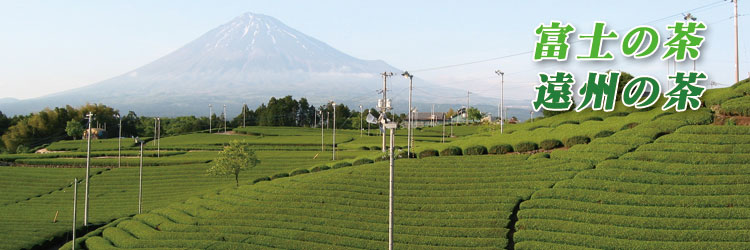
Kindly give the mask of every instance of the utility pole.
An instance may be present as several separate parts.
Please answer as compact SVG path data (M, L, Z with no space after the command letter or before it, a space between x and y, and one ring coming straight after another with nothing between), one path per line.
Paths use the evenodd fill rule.
M412 102L413 80L413 75L412 75L407 71L406 71L401 75L409 79L409 96L408 105L409 105L407 132L407 154L409 158L411 157L412 147L412 128L413 128L412 124L413 120L412 109Z
M690 13L686 13L688 14L683 16L684 20L689 21L695 21L698 19ZM693 62L693 71L696 71L696 60L692 60Z
M380 74L383 76L383 90L382 92L383 96L382 101L378 103L380 107L378 107L382 110L380 116L381 124L385 124L387 119L386 114L387 112L390 108L390 103L387 98L387 78L393 76L393 72L384 72ZM385 152L386 148L386 140L385 133L382 133L382 152Z
M465 124L468 125L469 123L469 118L470 100L470 96L471 92L469 91L467 91L467 106L465 110L466 119Z
M227 116L226 111L226 104L224 104L223 107L223 112L224 128L224 132L226 135L227 131L227 119L226 114Z
M212 114L213 116L212 109L212 104L207 105L209 106L209 134L213 133L212 132Z
M77 178L74 178L74 182L73 187L74 187L73 194L73 218L72 223L73 221L72 240L73 244L72 245L72 249L75 250L76 227L77 213Z
M119 120L119 124L118 129L119 129L118 136L118 168L122 167L121 166L121 147L122 129L122 118L120 114L116 114L116 116Z
M442 131L442 143L445 143L445 127L446 117L444 112L443 114Z
M382 124L385 124L385 121L388 119L386 115L387 112L390 107L390 103L388 100L388 77L389 77L393 76L393 72L384 72L379 74L383 76L383 100L378 102L378 106L380 109L380 119ZM381 133L383 136L383 144L382 151L385 152L385 133Z
M435 106L433 103L431 113L431 119L432 127L436 126L435 125L435 119L436 119L435 115L435 111L434 110Z
M138 214L141 214L142 208L142 189L143 191L142 184L142 180L143 160L143 149L144 141L140 140L137 136L135 140L136 143L140 143L140 152L139 156L140 160L139 171L139 183L138 204Z
M368 130L368 138L370 135L370 124L368 121L367 126L368 126L367 130L368 128L367 132ZM371 111L372 110L368 109L368 118L369 116Z
M333 134L332 138L333 142L332 149L332 160L335 160L336 144L336 103L332 101L331 102L333 106Z
M362 123L363 106L361 105L359 105L360 111L360 121L359 123L360 127L359 131L360 129L360 136L361 138L363 136Z
M734 4L734 16L735 36L735 82L739 82L739 66L738 45L738 0L731 0Z
M501 98L499 111L499 116L501 128L500 132L503 134L503 129L505 113L504 106L504 72L496 69L495 73L501 76Z
M85 193L84 216L84 227L88 227L88 220L89 214L88 216L89 210L88 212L89 204L89 196L90 162L91 136L92 132L91 127L91 122L93 114L90 111L87 115L88 122L87 141L87 146L86 169Z

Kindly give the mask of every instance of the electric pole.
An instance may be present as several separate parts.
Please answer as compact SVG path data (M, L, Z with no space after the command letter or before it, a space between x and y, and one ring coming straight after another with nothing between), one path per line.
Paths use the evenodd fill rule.
M86 169L85 193L84 216L84 227L88 226L89 209L89 192L90 160L91 138L92 135L91 122L93 114L90 111L87 115L88 122L87 141L87 146Z
M383 90L382 92L383 96L382 101L379 101L378 105L381 110L380 119L382 124L385 124L387 119L386 114L391 107L390 108L390 103L387 98L387 78L393 76L393 72L384 72L380 74L383 76ZM382 134L382 152L386 152L386 137L384 132L380 134Z
M413 79L413 75L412 75L407 71L406 71L401 75L409 79L409 97L408 104L409 106L407 132L407 154L409 158L411 157L412 147L412 128L413 128L412 124L413 120L412 109L412 101Z
M499 116L501 128L500 132L503 134L503 129L505 113L504 106L504 72L500 71L501 70L496 70L495 73L501 76L501 96L499 112Z
M359 105L360 111L360 123L359 121L360 129L359 127L360 133L360 137L364 136L363 135L362 122L363 106L361 105Z
M739 66L738 45L738 0L731 0L734 4L734 16L735 36L735 82L739 82Z
M469 91L467 91L467 106L465 110L466 119L465 124L468 125L469 123L469 118L470 100L470 96L471 92Z
M332 101L331 101L333 108L333 127L332 138L333 142L332 149L332 160L335 160L336 142L336 103Z

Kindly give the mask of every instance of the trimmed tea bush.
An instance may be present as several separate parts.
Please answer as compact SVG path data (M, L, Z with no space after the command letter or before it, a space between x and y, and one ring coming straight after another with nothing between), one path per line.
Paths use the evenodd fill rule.
M253 184L264 181L270 181L271 179L272 178L265 176L267 177L262 177L258 178L253 181Z
M330 167L326 165L319 165L321 166L316 166L310 169L310 172L317 172L330 169Z
M529 160L540 159L546 158L548 159L550 158L550 154L548 153L537 153L532 155L528 158Z
M575 145L582 144L588 144L591 140L589 137L585 136L572 136L574 137L567 138L565 141L565 146L567 147L571 147Z
M536 150L538 149L538 145L536 143L526 141L528 142L521 142L515 145L514 147L515 151L521 153Z
M404 150L401 150L396 154L396 158L407 158L408 154L408 152ZM415 153L411 153L411 158L416 158L416 154Z
M366 146L362 146L357 149L361 150L370 150L370 148Z
M561 147L563 146L563 143L561 141L554 139L547 139L540 142L539 146L540 148L545 150L549 150Z
M370 150L377 151L379 151L383 149L379 146L372 146L371 145Z
M504 154L508 153L513 152L513 148L511 145L505 144L501 144L490 147L488 154Z
M623 130L630 129L635 127L638 126L638 123L634 122L626 124L620 129Z
M433 149L427 149L422 151L418 154L419 158L421 158L432 157L439 156L439 154L437 150Z
M470 146L464 149L464 155L486 155L488 152L487 148L481 145L473 145L475 146Z
M594 138L602 138L610 136L614 134L615 132L607 130L603 130L594 135Z
M440 156L458 156L462 155L462 152L461 148L454 146L452 146L445 149L444 149L440 152Z
M352 166L352 164L348 162L340 162L335 164L334 164L332 168L334 169L341 168L345 167Z
M290 173L290 176L294 176L297 175L310 173L310 171L306 169L297 169L295 170Z
M365 158L361 158L356 160L351 164L355 166L357 165L360 165L373 163L375 162L371 159Z
M271 180L282 178L289 177L289 174L287 173L280 173L276 174L270 177Z

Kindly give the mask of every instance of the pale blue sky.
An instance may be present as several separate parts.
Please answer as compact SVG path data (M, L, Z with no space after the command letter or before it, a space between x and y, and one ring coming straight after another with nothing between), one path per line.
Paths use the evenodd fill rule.
M538 24L558 20L573 24L577 29L577 34L590 34L594 21L607 21L609 29L619 30L621 38L631 27L647 23L657 28L665 37L667 24L683 18L673 15L703 6L710 6L694 11L694 15L707 24L706 40L697 66L713 80L723 84L731 84L734 80L734 49L732 5L729 1L693 0L665 1L212 1L175 1L0 1L0 97L31 98L90 84L127 72L175 50L206 32L247 11L273 16L294 28L353 56L364 59L381 59L401 69L414 70L481 60L532 50L537 37L532 33ZM656 56L646 60L627 59L618 51L619 42L610 42L608 48L616 55L613 62L532 62L530 54L440 70L413 72L416 76L438 84L447 85L495 96L498 78L493 72L496 68L506 71L506 98L513 99L531 98L538 71L571 70L581 83L587 70L618 69L637 74L648 74L664 80L666 73L666 63L656 60ZM740 16L740 77L747 78L750 65L748 31L750 17ZM571 55L587 53L588 42L579 42L572 45ZM740 2L740 14L750 14L750 2ZM692 68L692 61L677 66L685 70ZM455 98L463 98L464 94L457 94Z

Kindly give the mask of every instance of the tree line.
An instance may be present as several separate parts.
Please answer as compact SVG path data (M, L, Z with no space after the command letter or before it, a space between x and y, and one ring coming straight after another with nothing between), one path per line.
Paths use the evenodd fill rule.
M103 104L87 104L77 108L68 105L64 107L48 108L36 113L8 117L0 111L0 133L2 141L0 148L0 153L22 153L31 152L52 142L64 139L81 139L88 124L86 114L90 112L94 115L92 121L92 128L106 129L103 138L117 138L120 120L114 115L120 114L122 118L122 137L129 137L139 136L144 137L154 137L154 117L139 116L131 110L126 114L122 114L117 110ZM320 127L323 118L322 126L333 127L334 108L332 102L316 107L310 104L306 98L295 99L290 96L281 98L273 97L253 110L243 106L245 114L241 113L226 123L229 128L239 127L243 125L243 118L245 126L271 126ZM223 116L219 113L208 117L185 116L168 118L161 116L161 136L168 136L208 130L210 122L212 128L216 130L224 126ZM358 129L360 125L360 114L358 110L353 110L342 104L337 104L335 109L336 127L343 129ZM388 117L398 122L406 120L406 114L394 115L388 113ZM378 118L379 114L375 109L371 109L369 113ZM363 123L367 115L366 109L361 116ZM368 126L363 124L363 129Z

